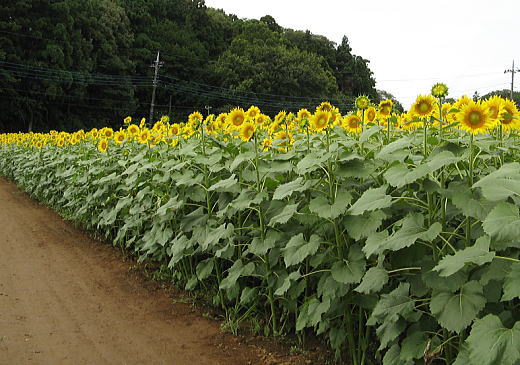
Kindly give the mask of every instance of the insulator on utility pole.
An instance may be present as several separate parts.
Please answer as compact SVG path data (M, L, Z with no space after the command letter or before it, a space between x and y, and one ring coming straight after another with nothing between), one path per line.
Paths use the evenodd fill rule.
M152 97L151 102L149 119L149 123L152 124L153 122L153 116L155 100L156 89L158 81L158 76L159 68L163 66L164 63L159 61L160 56L160 52L158 50L156 59L154 62L150 67L156 68L155 69L153 83Z
M511 83L510 98L513 102L514 82L514 76L515 72L520 72L520 69L515 69L514 60L513 61L512 68L504 71L504 73L510 73L512 74Z

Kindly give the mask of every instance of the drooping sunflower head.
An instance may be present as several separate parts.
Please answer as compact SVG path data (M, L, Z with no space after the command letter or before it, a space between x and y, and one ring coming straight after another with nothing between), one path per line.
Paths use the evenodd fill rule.
M143 117L143 119L142 117L139 125L140 129L141 128L145 127L146 123L146 118Z
M320 104L320 105L316 107L316 110L317 112L322 111L331 112L333 108L333 107L330 102L326 101L325 101Z
M493 119L498 119L502 114L504 110L504 99L496 95L494 95L494 96L488 99L484 102L485 104L488 108L490 112L490 117Z
M241 125L240 132L240 138L244 141L249 141L253 136L255 132L256 128L255 124L251 122L247 121L249 122L245 122Z
M363 95L361 95L356 98L355 103L356 108L357 108L361 110L367 109L370 105L370 100L367 96Z
M163 115L160 120L160 122L165 124L169 122L170 119L168 115Z
M233 125L231 126L237 127L241 126L244 121L245 121L246 115L243 109L241 108L234 108L227 116L227 120L229 125Z
M311 121L311 128L317 131L321 131L327 128L330 120L331 118L331 113L327 111L318 111L312 116Z
M431 94L433 95L433 96L438 98L445 97L448 95L448 88L446 84L442 83L437 83L432 86Z
M106 153L108 149L108 140L103 138L103 139L100 140L97 147L99 152Z
M285 119L287 115L287 112L282 110L276 115L274 119L275 123L279 124L283 122Z
M255 118L261 113L259 108L256 106L252 105L246 112L246 114L249 119L253 119Z
M469 100L456 115L456 119L458 122L458 128L466 131L472 134L485 133L494 127L496 123L490 116L488 107L480 101L476 102L472 100Z
M377 112L375 108L371 106L369 107L368 107L365 113L366 121L368 123L375 123L376 115L377 117Z
M512 130L516 130L520 128L520 119L519 121L520 114L515 103L509 99L504 99L503 104L503 111L501 115L500 121L502 124L502 128L508 131Z
M124 118L124 124L130 124L132 120L132 117L130 116L126 116L128 117Z
M419 118L427 118L431 116L435 113L436 109L436 99L431 95L419 95L415 102L412 106L410 111L413 116Z
M391 113L393 108L393 104L392 100L388 99L384 100L382 100L379 105L379 114L384 117L386 117L390 116Z

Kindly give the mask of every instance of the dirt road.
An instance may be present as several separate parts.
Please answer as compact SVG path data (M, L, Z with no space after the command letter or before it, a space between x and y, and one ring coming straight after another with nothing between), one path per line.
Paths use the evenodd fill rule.
M218 323L202 317L186 304L173 302L167 290L158 288L132 269L132 263L124 262L112 247L97 242L18 190L15 185L0 177L0 365L44 364L153 364L192 365L215 364L237 365L252 364L290 364L294 361L271 361L266 350L241 342L238 338L221 334Z

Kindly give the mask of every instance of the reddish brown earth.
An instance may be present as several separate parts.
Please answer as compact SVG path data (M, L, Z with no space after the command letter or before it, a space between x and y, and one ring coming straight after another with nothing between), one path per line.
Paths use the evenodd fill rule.
M222 333L218 322L201 316L201 310L174 299L171 288L165 288L146 278L134 263L111 246L100 243L36 202L20 191L12 183L0 178L0 365L44 364L153 364L192 365L215 364L235 365L254 364L269 365L316 364L321 361L287 354L287 349L268 340L251 337L237 337Z

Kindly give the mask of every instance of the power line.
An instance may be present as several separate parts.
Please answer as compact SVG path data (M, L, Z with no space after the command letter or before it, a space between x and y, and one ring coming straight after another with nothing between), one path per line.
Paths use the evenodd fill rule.
M514 87L514 76L515 72L520 72L520 69L515 69L514 61L513 59L512 68L504 71L504 75L506 73L511 73L511 83L510 96L511 100L515 100L513 99Z

